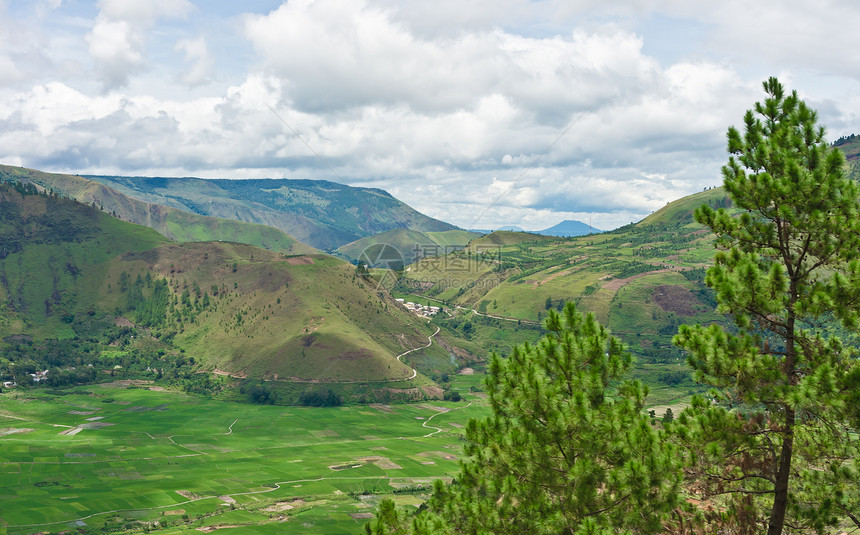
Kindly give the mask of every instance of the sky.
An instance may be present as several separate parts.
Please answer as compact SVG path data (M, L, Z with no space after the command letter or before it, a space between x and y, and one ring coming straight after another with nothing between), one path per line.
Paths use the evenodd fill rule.
M606 230L637 221L674 199L721 184L720 167L726 163L725 134L729 125L741 125L744 111L763 98L762 81L774 75L817 110L829 140L860 131L860 2L817 0L686 0L552 1L530 0L289 0L211 0L0 0L0 163L65 173L218 178L310 178L384 189L424 213L465 228L491 229L512 225L535 231L572 218Z

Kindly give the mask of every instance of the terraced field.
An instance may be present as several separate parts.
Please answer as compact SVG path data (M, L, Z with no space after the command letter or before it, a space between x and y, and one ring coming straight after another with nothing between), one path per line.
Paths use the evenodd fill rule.
M704 274L714 255L713 237L694 221L693 212L698 206L727 207L730 202L721 188L714 188L671 203L639 223L608 232L572 238L557 238L518 232L495 232L472 241L464 251L423 260L409 267L394 289L415 299L431 298L453 310L486 317L507 318L520 326L540 323L550 308L560 309L566 301L574 301L582 311L594 313L597 319L623 340L642 362L675 364L682 356L670 342L681 323L707 323L725 321L724 317L715 313L715 301L704 283ZM479 345L491 348L481 339Z
M469 386L480 383L480 375L460 375L452 382L466 402L399 405L376 405L320 409L236 404L162 390L145 383L94 385L54 393L13 391L0 395L0 533L53 533L76 528L86 532L144 529L166 533L218 529L218 533L357 533L381 497L388 494L401 504L419 505L426 497L433 480L455 474L461 450L461 434L469 417L487 413L481 398L469 392Z

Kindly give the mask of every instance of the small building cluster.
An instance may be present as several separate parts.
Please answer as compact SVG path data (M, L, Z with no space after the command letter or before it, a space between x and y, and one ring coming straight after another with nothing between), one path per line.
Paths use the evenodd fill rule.
M417 304L413 302L408 302L401 298L396 299L396 301L404 306L409 310L418 315L428 318L432 317L439 313L441 309L440 307Z
M37 383L43 380L47 380L48 371L47 369L43 371L37 371L34 373L30 373L31 378L33 383ZM7 389L17 387L17 383L13 381L2 381L2 387Z
M47 379L48 370L47 369L43 371L37 371L36 373L32 373L30 374L34 383L37 383L43 380Z

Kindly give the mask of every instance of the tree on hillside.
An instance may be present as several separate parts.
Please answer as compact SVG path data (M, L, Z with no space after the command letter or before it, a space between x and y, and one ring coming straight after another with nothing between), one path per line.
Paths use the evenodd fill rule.
M547 336L537 345L518 346L508 360L493 355L486 384L492 415L483 420L471 420L466 428L466 458L452 486L438 482L427 510L413 519L405 519L388 502L380 509L378 522L365 528L370 534L403 533L582 534L661 533L664 520L677 508L681 475L675 463L676 455L642 409L647 391L638 381L620 381L631 364L631 355L591 315L581 316L570 302L561 315L551 308L546 322Z
M763 83L767 98L745 114L743 134L733 127L728 130L729 163L722 169L725 187L740 213L702 206L695 217L717 235L715 265L708 270L706 282L715 290L719 311L731 315L737 328L725 329L716 325L681 326L674 343L687 350L697 380L713 386L714 400L695 399L692 407L683 412L672 427L684 446L692 477L691 488L714 501L715 511L723 508L721 532L748 533L819 532L848 518L860 528L858 490L858 440L856 429L858 370L857 347L846 338L857 328L860 305L860 217L857 186L844 176L842 153L828 148L815 113L792 91L789 95L774 77Z

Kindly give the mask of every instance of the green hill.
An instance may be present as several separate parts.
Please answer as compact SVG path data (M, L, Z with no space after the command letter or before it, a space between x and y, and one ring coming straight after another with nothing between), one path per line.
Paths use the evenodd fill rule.
M113 218L93 206L39 191L31 183L0 184L0 338L13 345L31 341L53 347L51 340L68 340L73 351L67 357L45 355L40 345L28 346L20 363L51 362L59 366L90 361L113 375L117 372L97 355L116 355L127 369L145 367L149 375L178 359L200 371L215 371L241 378L314 383L396 382L403 389L433 385L419 375L416 379L410 366L395 359L396 354L425 344L433 331L422 318L410 313L355 272L354 266L325 254L287 255L238 243L174 243L150 229ZM432 359L448 361L450 355L436 344L427 351ZM15 365L0 359L0 372Z
M359 277L352 266L327 255L285 256L239 244L205 243L166 244L150 250L122 255L111 261L98 293L106 304L117 306L127 302L129 293L117 289L120 278L165 280L171 295L162 315L150 321L140 313L154 299L150 285L142 287L142 305L126 313L135 324L142 322L162 336L172 333L174 345L209 369L218 369L235 375L276 379L312 380L325 382L397 380L409 378L413 370L393 359L395 355L407 349L424 344L431 331L415 317L378 294Z
M842 137L836 140L832 145L840 150L845 154L848 173L849 177L856 181L860 181L860 136L852 133L851 135Z
M85 178L110 187L130 197L198 214L267 225L281 230L303 242L323 250L329 251L358 239L398 228L405 228L422 232L437 232L457 229L452 225L427 217L380 189L353 187L322 180L277 179L219 180L207 180L195 178L89 176Z
M394 262L401 262L400 265L413 263L417 258L443 255L450 251L462 249L473 239L481 235L476 233L463 230L452 230L436 232L422 232L401 228L367 237L339 247L335 252L353 260L360 261L373 267L387 267Z
M86 273L97 277L103 273L101 266L120 253L149 249L168 240L149 228L124 223L92 207L54 196L36 194L35 186L18 184L12 185L0 183L0 291L0 337L17 334L66 337L74 335L69 323L74 314L87 309L93 291L83 280Z
M860 159L860 136L852 133L851 135L842 137L836 140L832 145L834 147L842 151L845 155L846 159L849 164L856 162Z
M164 236L177 241L219 241L244 243L290 254L305 254L317 251L279 230L268 226L200 215L161 205L141 201L123 194L114 189L76 175L47 173L25 168L0 165L0 181L12 181L27 180L41 187L74 199L85 204L93 204L123 220L151 227Z
M515 245L523 243L551 241L555 239L555 237L525 232L515 231L508 231L498 230L480 237L472 241L469 248L472 250L479 250L483 248L510 245Z
M631 347L643 360L674 362L677 352L670 342L680 323L724 321L715 311L713 298L704 284L704 270L710 264L713 254L712 238L692 218L693 209L703 203L724 207L729 200L718 187L671 203L638 224L595 235L570 238L561 238L514 232L496 232L473 240L465 251L448 255L443 261L429 259L415 263L399 282L397 289L404 294L430 297L449 305L498 317L533 323L545 317L548 308L559 308L567 301L576 301L582 310L593 312Z
M721 186L698 193L693 194L671 202L659 210L651 214L636 225L642 227L659 223L672 224L679 224L694 223L694 210L703 204L707 204L716 209L723 207L727 208L731 205L731 201Z

